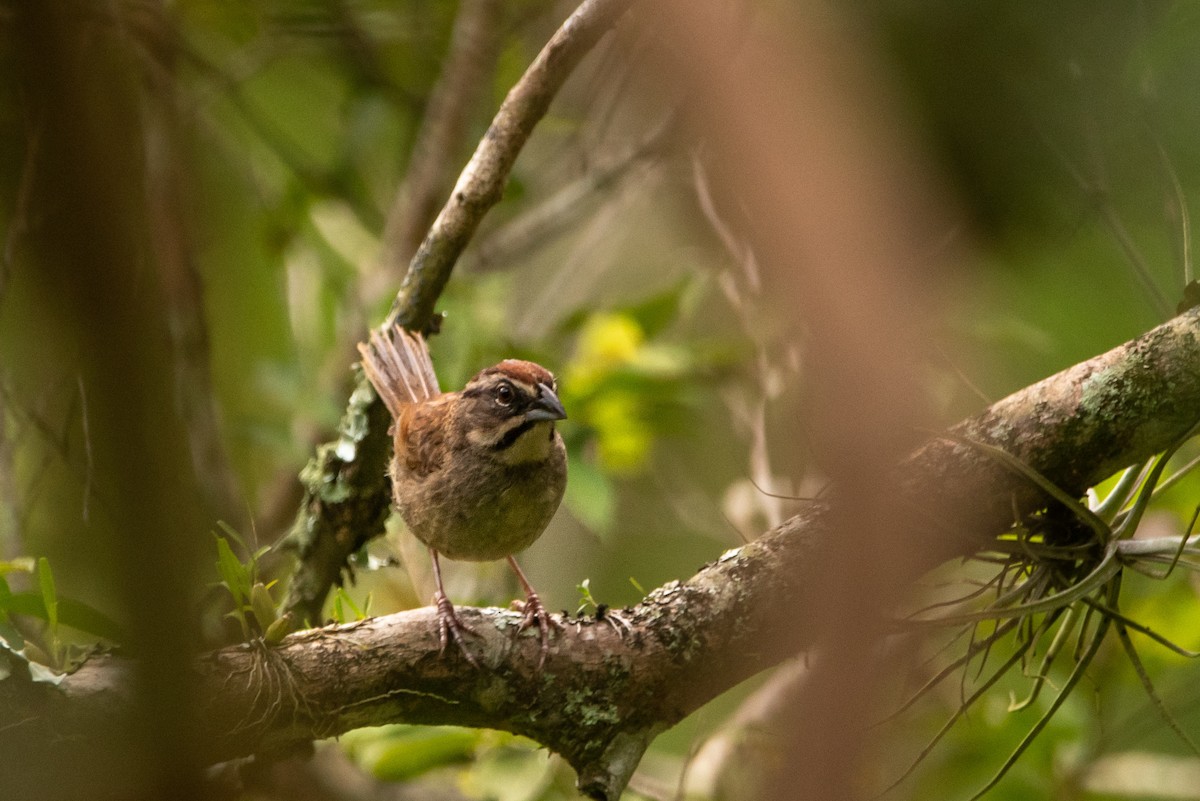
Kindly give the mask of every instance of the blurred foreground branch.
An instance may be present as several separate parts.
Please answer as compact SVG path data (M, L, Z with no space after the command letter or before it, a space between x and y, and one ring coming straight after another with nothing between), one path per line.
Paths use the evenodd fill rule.
M440 656L432 608L294 634L275 649L252 643L207 653L194 664L204 702L196 724L209 761L275 750L360 727L391 722L444 723L504 729L530 736L567 758L579 773L580 788L591 797L616 801L652 738L721 692L813 642L821 600L812 597L831 545L832 507L817 504L742 548L728 552L683 583L669 582L622 615L629 628L609 620L568 621L539 674L537 637L511 638L521 616L496 609L460 609L465 621L480 634L470 641L485 668L477 671L455 652ZM1194 309L1138 338L1014 394L953 428L954 436L1000 446L1075 496L1114 471L1165 449L1194 427L1200 402L1200 309ZM1040 490L978 451L947 439L936 439L905 460L896 474L904 501L918 507L931 525L910 532L907 546L920 556L919 570L984 548L1019 515L1047 505ZM110 655L95 658L57 686L15 678L0 683L0 706L8 723L0 728L0 751L18 753L34 744L63 750L59 764L69 763L72 749L88 747L69 736L77 731L103 731L80 723L106 719L130 703L131 659ZM22 765L0 767L0 786L22 788L40 778L19 775Z
M501 199L506 180L527 139L574 68L633 2L629 0L585 0L556 32L506 98L414 257L383 328L397 322L413 331L428 328L433 318L434 306L455 265L487 211ZM296 624L319 622L322 605L331 586L339 582L348 558L370 539L382 533L391 501L385 473L390 446L387 411L361 377L340 423L338 440L321 445L300 476L306 492L287 540L301 558L283 607Z

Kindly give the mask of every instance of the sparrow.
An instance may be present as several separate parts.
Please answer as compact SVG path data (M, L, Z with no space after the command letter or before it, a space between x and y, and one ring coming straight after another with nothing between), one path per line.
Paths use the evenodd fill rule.
M441 393L425 338L395 325L357 345L367 378L392 415L393 455L389 465L394 504L411 533L430 550L436 587L433 601L438 614L442 652L451 638L473 666L479 664L464 643L463 633L473 631L460 620L443 587L439 556L468 561L507 560L523 589L526 601L514 603L525 613L516 634L537 625L541 641L540 670L548 653L551 628L560 629L513 557L540 537L561 503L567 480L566 449L555 422L566 418L552 373L536 363L510 358L476 373L461 391Z

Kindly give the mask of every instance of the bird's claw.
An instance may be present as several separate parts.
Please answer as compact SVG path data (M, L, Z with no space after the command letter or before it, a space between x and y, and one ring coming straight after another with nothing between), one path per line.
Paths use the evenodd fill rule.
M536 592L530 592L524 601L517 600L513 602L512 606L515 610L524 613L517 631L517 636L527 629L537 626L540 637L540 655L538 665L538 671L542 669L549 651L551 629L561 632L564 628L546 609Z
M434 604L437 610L439 625L440 653L444 655L450 639L454 641L465 658L474 668L480 668L479 662L467 647L463 637L464 633L476 634L475 630L462 622L451 603L445 594L439 591L434 595Z

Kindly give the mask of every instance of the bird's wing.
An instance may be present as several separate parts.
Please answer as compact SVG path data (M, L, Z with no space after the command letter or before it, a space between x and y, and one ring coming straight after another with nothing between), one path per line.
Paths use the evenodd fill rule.
M396 458L404 464L409 475L422 478L436 472L441 468L446 449L444 442L447 428L440 419L447 412L442 403L435 402L426 404L409 404L396 420L393 431Z

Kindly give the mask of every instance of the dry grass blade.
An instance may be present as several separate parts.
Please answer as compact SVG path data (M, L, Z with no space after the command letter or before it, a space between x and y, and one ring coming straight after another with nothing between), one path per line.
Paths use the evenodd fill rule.
M1113 619L1115 623L1126 629L1131 629L1153 640L1168 649L1186 658L1200 658L1200 651L1193 651L1186 649L1148 627L1132 619L1115 609L1106 606L1093 599L1085 599L1086 604L1097 612Z
M1063 687L1047 710L1024 737L990 780L976 793L971 797L970 801L977 801L999 783L1045 727L1078 683L1102 644L1110 619L1104 618L1099 625L1082 658L1072 671Z
M881 726L897 718L913 706L958 669L967 665L975 656L989 648L1013 630L1017 624L1018 620L1007 620L1000 624L993 633L981 640L972 642L964 655L960 656L929 679L895 710L874 725Z
M1026 640L1023 645L1015 649L1013 654L966 699L923 748L901 775L879 793L877 797L882 797L897 787L914 772L961 717L1025 656L1028 648L1032 645L1033 640ZM1051 626L1057 617L1057 613L1052 613L1039 625L1039 630L1043 630Z
M1159 715L1167 726L1188 748L1194 754L1200 757L1200 751L1195 742L1191 739L1168 709L1161 697L1154 688L1151 680L1129 636L1123 621L1114 617L1113 622L1120 642L1141 684Z
M1063 614L1064 618L1059 627L1054 639L1044 655L1034 679L1033 685L1028 696L1022 701L1010 704L1008 711L1012 712L1019 711L1028 707L1036 700L1047 679L1049 671L1062 647L1073 630L1080 617L1074 607L1068 607Z

